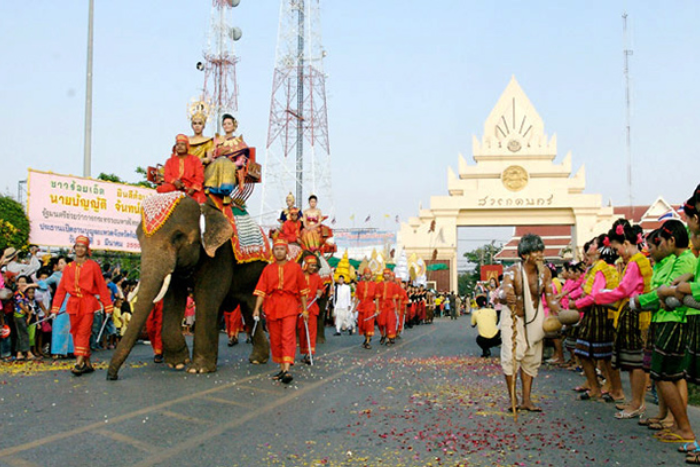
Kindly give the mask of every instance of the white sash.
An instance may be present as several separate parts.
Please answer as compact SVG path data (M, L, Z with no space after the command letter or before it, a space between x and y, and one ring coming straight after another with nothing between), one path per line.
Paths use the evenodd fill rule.
M539 299L539 305L536 310L533 305L532 298L529 286L529 282L523 266L520 265L522 275L523 293L523 297L525 320L525 331L528 347L531 347L544 339L545 335L543 327L544 319L544 309L541 296ZM540 281L540 275L538 270L538 281Z

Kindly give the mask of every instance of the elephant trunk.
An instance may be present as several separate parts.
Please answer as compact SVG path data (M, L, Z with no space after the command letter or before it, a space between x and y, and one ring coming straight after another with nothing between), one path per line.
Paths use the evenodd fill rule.
M141 264L145 267L142 271L136 302L132 311L132 316L125 334L119 343L111 359L107 375L107 380L116 380L118 376L118 371L130 353L156 302L162 299L167 291L173 269L166 265L158 265L144 259Z

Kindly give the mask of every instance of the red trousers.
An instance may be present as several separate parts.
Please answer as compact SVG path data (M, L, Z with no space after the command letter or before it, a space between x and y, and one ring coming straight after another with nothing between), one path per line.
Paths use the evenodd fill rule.
M267 321L268 328L270 335L270 343L272 356L274 363L289 363L293 364L296 353L296 326L297 315L293 315L282 318Z
M306 337L306 329L305 329L303 317L297 317L297 329L300 353L305 355L309 355L309 342ZM309 333L311 354L316 355L315 348L317 337L318 317L310 314L308 322L308 329Z
M358 330L359 334L364 336L371 337L374 335L375 323L374 311L370 311L366 312L358 312Z
M244 331L244 327L240 307L239 305L235 310L231 311L225 311L224 314L225 323L227 335L229 337L237 337L239 333Z
M146 325L147 333L155 355L159 355L163 353L162 338L162 325L163 323L162 306L154 306L147 320Z
M406 305L401 305L399 310L398 323L398 332L402 332L403 330L403 324L405 319L406 309Z
M425 321L426 319L426 306L425 302L421 301L418 305L419 319Z
M92 326L94 318L94 313L86 313L82 314L69 314L70 324L70 332L73 338L74 346L74 355L79 356L90 357L91 353L90 344L90 339L92 331Z
M385 336L391 339L397 338L396 337L398 326L398 320L396 310L390 308L388 309L382 310L382 314L385 314L385 322L386 332Z

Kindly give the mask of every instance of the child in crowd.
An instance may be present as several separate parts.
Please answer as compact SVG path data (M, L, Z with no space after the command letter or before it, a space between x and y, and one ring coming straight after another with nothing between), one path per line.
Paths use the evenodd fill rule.
M186 308L184 318L185 321L184 326L184 335L192 335L192 328L194 324L195 320L196 305L195 304L192 292L189 292L187 299Z
M28 290L32 290L31 299L31 303L35 303L34 299L33 290L36 285L31 283L27 276L22 275L16 279L17 289L14 295L14 317L15 331L17 334L17 361L32 360L36 358L30 349L30 339L28 326L32 317L33 311L35 307L31 307L27 294Z

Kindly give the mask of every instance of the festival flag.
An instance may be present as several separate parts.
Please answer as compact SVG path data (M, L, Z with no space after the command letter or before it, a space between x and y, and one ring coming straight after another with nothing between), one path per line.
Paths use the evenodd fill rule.
M672 209L658 218L657 221L662 221L674 218L674 213L676 212Z
M365 220L365 223L369 222L371 218L371 215L368 215Z
M353 221L355 220L355 214L353 214L350 216L350 220Z
M387 220L388 219L390 218L390 214L386 213L388 214L384 214L384 216Z
M396 215L395 220L396 223L399 223L400 222L399 217L399 215Z
M331 224L334 225L336 224L336 217L334 216L331 221Z

